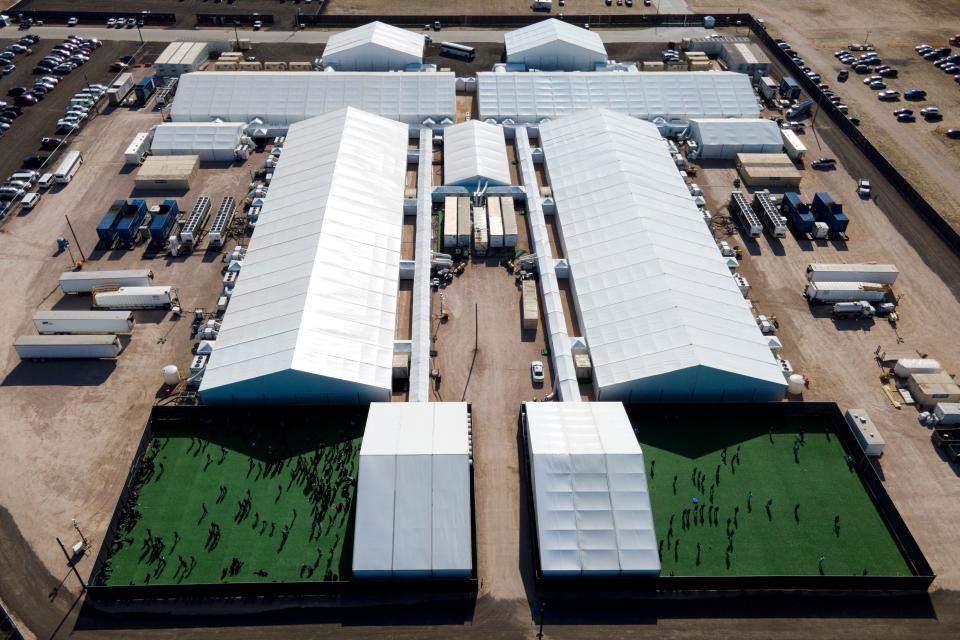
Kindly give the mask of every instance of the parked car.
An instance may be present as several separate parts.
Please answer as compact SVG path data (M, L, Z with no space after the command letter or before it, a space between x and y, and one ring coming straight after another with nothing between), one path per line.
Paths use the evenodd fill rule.
M79 21L78 18L74 17L70 17L67 22L67 26L74 26L78 25Z
M23 159L22 164L23 167L33 169L42 166L45 161L46 163L47 157L45 156L39 156L36 155L32 156L28 156Z
M912 123L916 121L916 117L912 114L908 114L904 113L905 114L900 114L896 116L897 122L908 123Z
M536 360L531 362L531 376L534 383L542 383L544 380L544 365L542 361Z
M960 129L953 128L946 130L945 134L948 138L953 139L960 139Z
M8 64L0 67L0 75L4 76L10 73L15 70L16 66L13 64Z
M886 67L888 68L880 68L876 71L879 75L885 78L898 78L898 71L897 69Z
M858 178L857 187L857 194L862 198L869 198L871 194L871 187L869 179L864 177Z
M57 147L63 143L62 139L53 137L43 137L40 143L41 149L47 150L51 150Z
M877 90L886 89L887 85L882 79L878 79L873 81L869 85L870 89Z
M32 94L27 93L20 95L15 98L15 104L22 106L31 106L39 102L39 98Z
M846 82L849 77L849 71L845 69L838 71L837 78L838 82Z
M819 170L827 170L832 169L836 167L836 160L832 158L819 158L811 163L812 168Z
M912 109L906 108L902 108L894 111L893 114L896 116L903 114L910 114L912 115L914 113Z
M926 91L919 89L912 89L905 91L903 95L905 99L910 100L920 100L925 99L926 95Z
M899 92L894 90L881 91L881 92L877 94L878 99L884 101L891 101L899 99Z

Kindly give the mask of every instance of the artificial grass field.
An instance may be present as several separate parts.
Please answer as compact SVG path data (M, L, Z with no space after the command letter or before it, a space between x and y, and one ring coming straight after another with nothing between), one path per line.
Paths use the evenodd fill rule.
M291 582L349 578L352 552L353 507L363 421L325 417L310 424L208 425L159 425L145 457L155 457L152 474L144 475L136 507L140 516L131 529L120 532L113 546L103 584L113 586L136 584L194 584L232 582ZM147 543L150 535L164 541L165 565ZM315 508L321 526L319 538L312 538ZM213 522L221 527L218 541L210 534ZM242 511L240 505L250 491L250 507ZM235 572L229 571L235 557L242 563ZM222 484L227 491L220 499ZM285 541L284 527L290 527Z
M807 418L780 418L772 427L768 420L735 419L729 421L720 416L703 419L663 419L631 414L631 420L644 454L657 540L661 544L662 576L819 575L821 555L826 557L821 566L825 575L860 575L907 576L913 574L854 469L849 466L843 446L825 421ZM705 504L703 522L692 514L694 497ZM802 427L803 439L795 459L793 448ZM702 490L693 484L696 471L703 477ZM712 524L709 515L711 506L720 509ZM691 509L688 526L684 525L683 509ZM834 525L837 514L841 517L837 529ZM774 498L768 513L767 501ZM747 495L753 493L749 506Z

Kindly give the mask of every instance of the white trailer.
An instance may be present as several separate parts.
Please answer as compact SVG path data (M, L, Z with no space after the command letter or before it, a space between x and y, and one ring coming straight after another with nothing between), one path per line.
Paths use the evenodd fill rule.
M839 302L849 302L864 301L872 303L883 302L890 291L887 285L876 283L852 282L831 282L827 283L809 283L806 288L805 294L809 302L813 303L832 304Z
M803 159L807 151L805 146L794 131L787 129L780 130L783 141L784 152L794 161L799 161Z
M171 307L176 301L176 292L171 286L150 286L148 287L121 287L115 290L101 291L94 292L94 307L102 309L127 309L131 310L162 309Z
M106 92L110 104L117 105L123 102L123 101L133 88L134 84L134 80L131 73L122 73Z
M147 132L141 132L136 135L127 148L125 152L125 163L138 165L142 163L149 151L150 145L150 134Z
M123 349L117 335L33 335L18 337L14 344L17 354L24 360L67 359L112 359L117 357Z
M489 245L491 249L504 247L504 228L500 199L497 197L492 197L487 200L488 231Z
M136 269L132 270L98 271L87 272L79 271L65 272L61 274L59 282L62 290L65 294L92 293L95 288L106 286L128 286L143 287L152 285L154 275L152 271L147 269Z
M72 179L79 169L83 162L83 157L79 150L71 150L66 153L54 173L54 181L57 183L69 183Z
M473 227L473 253L478 256L485 256L489 247L489 241L487 221L486 208L482 206L472 207Z
M809 282L872 282L891 285L895 283L899 272L894 264L845 263L812 263L806 269L806 277Z
M512 196L501 196L500 200L501 208L501 213L503 220L504 242L504 247L512 248L517 246L518 242L518 238L517 217Z
M938 425L955 425L960 424L960 403L949 403L945 402L936 404L933 412L938 422Z
M846 420L858 442L867 456L876 457L882 456L885 444L884 440L877 430L874 424L865 410L861 409L848 409L845 414Z
M465 251L469 251L472 236L471 223L471 209L470 198L466 197L459 197L457 204L457 212L458 221L457 225L458 231L457 247Z
M39 334L131 334L136 324L131 311L123 311L50 310L36 312L32 318Z
M536 330L539 318L539 306L536 283L533 279L522 280L521 297L522 295L522 328L525 330Z
M457 247L458 214L457 205L457 196L446 196L444 202L443 245L445 249L452 249Z

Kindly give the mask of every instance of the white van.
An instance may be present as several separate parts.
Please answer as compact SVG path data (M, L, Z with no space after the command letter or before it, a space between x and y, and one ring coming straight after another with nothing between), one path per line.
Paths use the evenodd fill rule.
M24 196L21 202L21 207L24 209L31 209L35 207L39 202L41 198L40 194L35 192L31 192Z
M40 178L38 184L39 188L44 189L49 189L55 182L53 173L44 173Z

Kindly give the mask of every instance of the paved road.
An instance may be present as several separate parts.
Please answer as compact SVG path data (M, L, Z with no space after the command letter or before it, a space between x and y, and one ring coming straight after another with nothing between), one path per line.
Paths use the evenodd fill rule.
M72 34L104 40L168 42L181 41L226 42L239 37L255 43L278 43L323 44L335 31L320 30L290 31L257 31L241 30L235 33L233 29L163 29L145 28L139 31L135 29L115 29L82 27L76 28L50 26L32 28L29 32L45 38L60 39ZM712 31L697 27L671 28L668 36L662 30L654 28L596 30L604 42L613 43L656 42L709 35ZM449 37L465 42L502 42L505 31L497 30L446 29L437 35L454 34ZM6 32L0 32L0 37L5 36Z

